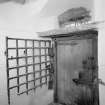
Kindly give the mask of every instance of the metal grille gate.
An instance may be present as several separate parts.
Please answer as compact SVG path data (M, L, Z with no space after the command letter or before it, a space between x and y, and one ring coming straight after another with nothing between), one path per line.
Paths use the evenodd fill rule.
M48 54L48 49L51 48L51 41L49 40L38 40L28 39L10 38L6 37L6 57L7 75L7 84L8 100L8 104L10 105L10 98L12 89L16 88L17 92L17 95L20 95L26 93L28 96L29 91L34 90L38 87L42 87L44 85L48 83L50 74L49 75L49 70L47 68L48 64L49 66L51 62L50 57ZM22 86L24 86L23 90L22 87ZM31 83L31 87L30 85Z

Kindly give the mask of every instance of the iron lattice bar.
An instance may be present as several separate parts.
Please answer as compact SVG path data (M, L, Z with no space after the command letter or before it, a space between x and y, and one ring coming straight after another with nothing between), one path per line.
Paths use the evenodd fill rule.
M41 77L41 74L42 73L41 68L41 56L39 57L40 67L40 77ZM39 40L39 55L41 55L41 42ZM42 82L42 78L41 78L40 79L40 85ZM42 87L42 86L41 85L41 87Z
M8 56L8 37L6 37L6 60L7 72L7 90L8 100L8 104L10 105L10 91L9 86L10 88L9 76L9 72L8 67L9 69Z
M51 75L47 72L48 70L49 69L45 67L51 63L51 60L46 58L49 57L49 56L47 52L48 49L51 48L51 41L49 40L40 40L26 39L14 38L10 38L6 37L6 58L7 76L7 86L8 100L8 104L10 105L11 97L11 91L16 88L17 92L16 91L17 95L21 95L25 93L28 95L30 91L34 90L34 91L39 87L43 87L41 86L46 85L49 80L47 78ZM22 91L22 86L26 86L25 87ZM45 60L43 61L42 59L44 56ZM42 54L42 49L45 52L43 53ZM16 80L15 83L12 81ZM24 81L20 80L23 79L24 79ZM31 87L30 84L33 84ZM43 41L43 45L41 44ZM41 66L44 65L44 67ZM45 74L42 73L44 72ZM29 78L31 77L32 79ZM45 79L44 81L42 80ZM12 41L12 45L11 43ZM48 42L48 46L47 44ZM38 80L38 84L37 82ZM14 73L15 72L17 73Z
M27 63L28 65L27 58L27 40L25 40L25 50L24 54L25 52L25 57L26 69L26 92L28 95L28 74L27 76L28 72L28 68Z
M40 63L36 63L34 64L29 64L20 66L12 67L8 68L11 70L11 69L22 68L27 66L38 65L40 64ZM47 62L41 62L41 63L42 64ZM46 61L49 62L51 61Z
M39 40L31 39L19 38L13 38L7 37L9 41L10 40L23 40L34 41L32 40L37 41L45 42L45 41L50 43L52 41L48 40Z
M45 49L45 63L46 61L45 66L47 66L47 52L46 51L48 50ZM47 77L46 78L46 85L47 83ZM47 71L47 69L45 73L46 73L47 76ZM46 41L45 43L45 47L46 47Z
M19 93L19 68L17 68L17 84L18 86L17 93ZM16 56L18 56L18 40L16 40ZM19 66L19 62L18 58L16 58L17 66Z
M25 47L27 48L23 47L19 47L18 49L32 49L32 47ZM40 47L33 47L36 49L47 49L43 47L38 48ZM10 50L15 50L17 49L13 47L11 48L7 48ZM47 48L48 48L48 47L47 46Z
M34 55L35 51L34 50L34 40L32 44L33 50L33 62L35 65L35 60ZM34 88L35 86L35 66L33 64L33 70L34 74L33 72L34 84ZM35 92L35 87L34 90Z
M15 59L19 59L26 58L25 56L21 56L23 57L14 57L8 58L8 60ZM36 55L34 56L27 56L27 57L28 58L35 57L44 56L46 55ZM49 56L48 53L46 56ZM35 49L35 48L34 47L34 49Z

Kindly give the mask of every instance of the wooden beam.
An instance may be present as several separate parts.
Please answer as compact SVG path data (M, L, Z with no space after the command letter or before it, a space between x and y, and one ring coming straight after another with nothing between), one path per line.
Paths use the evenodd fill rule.
M1 3L13 2L23 4L25 4L27 0L0 0L0 4Z

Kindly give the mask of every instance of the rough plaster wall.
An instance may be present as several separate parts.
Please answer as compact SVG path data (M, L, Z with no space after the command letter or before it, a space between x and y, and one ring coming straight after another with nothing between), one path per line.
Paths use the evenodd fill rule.
M105 81L105 23L104 23L100 25L98 37L98 63L99 65L98 64L99 70L99 78L101 78L104 83ZM105 7L105 0L94 0L94 17L95 21L101 21L105 20L105 11L104 13ZM99 91L100 95L99 93L100 99L100 105L104 105L105 103L105 86L104 86L100 84L99 87Z

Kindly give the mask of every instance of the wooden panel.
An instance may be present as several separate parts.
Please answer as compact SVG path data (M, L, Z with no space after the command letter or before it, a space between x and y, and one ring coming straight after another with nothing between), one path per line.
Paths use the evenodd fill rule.
M93 43L92 39L82 39L84 40L80 40L60 41L57 42L57 87L58 101L62 103L73 104L73 103L76 99L76 98L80 93L81 95L81 91L86 91L84 92L88 93L86 94L91 96L91 87L83 85L76 85L73 81L73 79L79 78L80 71L85 72L83 77L82 78L86 80L91 80L91 75L92 77L91 70L90 71L83 68L83 63L86 59L88 62L88 58L93 56ZM89 67L88 69L90 69Z

